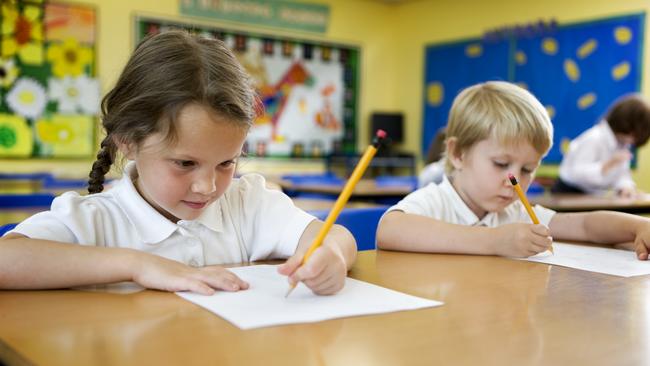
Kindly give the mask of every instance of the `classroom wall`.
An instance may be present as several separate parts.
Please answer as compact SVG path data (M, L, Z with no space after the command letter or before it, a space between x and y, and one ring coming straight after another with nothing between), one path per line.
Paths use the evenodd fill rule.
M290 35L316 39L327 39L362 46L362 52L358 131L360 149L368 143L368 118L372 111L404 111L406 118L405 142L398 148L419 153L422 112L422 95L424 48L426 44L480 36L485 30L501 26L553 18L562 23L579 21L650 10L650 3L646 0L546 0L542 2L530 0L466 0L415 0L389 4L370 0L293 0L326 4L330 5L330 23L326 34L297 33L271 29L264 29L224 22L196 20L205 23L245 30L262 30L281 35ZM75 0L75 3L95 5L98 15L98 72L104 93L113 85L133 46L133 15L138 14L174 18L178 18L178 0ZM56 160L0 160L0 171L17 172L48 170L64 176L85 176L93 160L76 161ZM642 189L650 191L650 146L640 151L639 168L635 176ZM250 161L245 164L246 170L269 171L286 171L297 165L290 162L270 162ZM302 171L318 171L323 169L322 164L303 162L298 165ZM641 89L646 93L650 92L650 78L645 71ZM649 37L646 29L644 52L644 60L648 60Z
M405 145L414 150L418 149L420 142L420 129L423 116L422 92L423 88L424 50L425 45L480 36L486 30L508 25L513 25L554 18L561 24L626 14L650 11L650 0L546 0L542 1L528 0L501 0L481 1L433 0L431 1L408 1L394 8L393 12L395 21L399 26L395 27L396 37L399 41L394 44L398 67L399 82L395 84L397 92L397 104L404 109L407 121L417 122L408 126ZM650 191L650 146L646 145L640 152L638 161L639 165L634 177L642 190ZM650 38L646 18L646 29L644 45L642 92L650 98L650 65L649 61Z
M196 21L219 26L228 26L242 30L260 30L282 35L288 35L311 39L327 39L362 46L360 109L360 123L358 127L359 147L368 143L368 117L371 110L400 110L395 88L396 55L393 48L396 38L392 27L386 25L393 24L392 7L375 1L322 0L306 2L315 2L330 5L330 22L327 33L323 34L289 32L270 28L266 29L237 24L200 19ZM109 90L117 78L133 47L133 15L138 14L178 19L178 0L75 0L74 3L95 5L98 16L97 65L103 93ZM74 161L66 160L18 160L0 159L0 171L7 172L51 171L62 176L85 176L89 170L93 160ZM243 167L248 170L279 171L293 170L291 162L262 162L248 161ZM323 163L300 162L297 166L303 171L323 171Z

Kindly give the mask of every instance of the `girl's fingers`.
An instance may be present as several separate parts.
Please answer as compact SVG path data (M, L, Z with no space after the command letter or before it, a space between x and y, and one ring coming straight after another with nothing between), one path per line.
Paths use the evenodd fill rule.
M302 255L293 255L293 256L289 258L286 262L278 266L278 272L283 275L288 276L292 275L300 265L302 261Z

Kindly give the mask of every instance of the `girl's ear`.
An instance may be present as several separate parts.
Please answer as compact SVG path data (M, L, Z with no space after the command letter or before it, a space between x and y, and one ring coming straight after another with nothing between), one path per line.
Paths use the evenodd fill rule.
M127 158L125 159L131 160L135 160L135 156L136 150L133 144L124 142L123 140L116 136L113 136L112 140L115 145L123 156Z
M456 137L449 137L446 141L446 154L447 158L451 163L455 170L459 170L462 168L463 160L463 153L459 151L458 146L458 141Z

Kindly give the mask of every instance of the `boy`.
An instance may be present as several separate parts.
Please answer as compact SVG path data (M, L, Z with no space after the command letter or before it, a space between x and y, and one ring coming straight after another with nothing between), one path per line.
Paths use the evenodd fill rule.
M508 177L509 172L516 176L523 190L527 189L541 160L551 147L553 129L545 109L535 97L524 89L506 82L488 82L470 87L461 92L453 102L447 127L446 154L446 175L440 185L429 185L412 193L387 211L380 222L377 234L378 248L385 249L424 252L457 253L527 257L549 249L553 239L612 244L633 244L639 260L647 260L650 246L650 220L627 214L603 211L584 213L558 213L540 206L534 208L541 224L531 224L525 208L518 199Z

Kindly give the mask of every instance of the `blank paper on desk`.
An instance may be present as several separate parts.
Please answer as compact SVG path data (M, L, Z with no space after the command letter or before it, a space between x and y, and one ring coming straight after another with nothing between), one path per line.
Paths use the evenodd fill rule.
M548 251L525 259L525 260L568 267L589 271L625 277L644 275L650 274L650 261L641 261L637 259L635 252L626 250L598 247L583 245L576 245L560 243L553 243L555 254L551 255Z
M416 297L350 278L346 279L345 287L334 296L316 296L303 284L299 284L289 297L284 298L289 285L286 277L277 273L277 266L265 265L232 268L228 269L250 284L250 289L237 292L216 292L212 297L186 292L177 292L176 294L222 317L242 329L246 329L287 324L314 322L337 318L417 309L442 305L442 302Z

